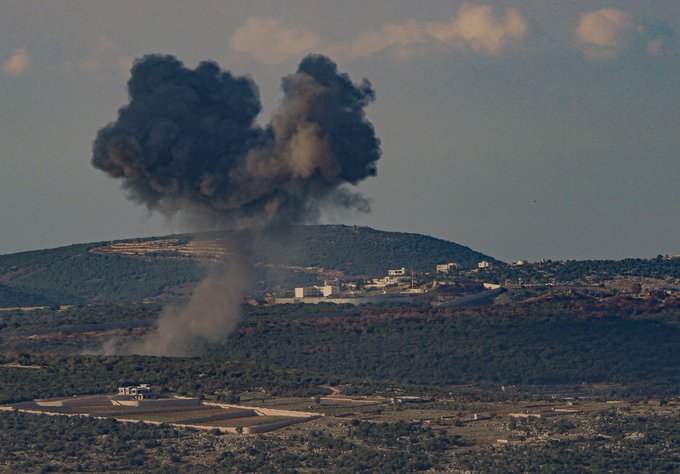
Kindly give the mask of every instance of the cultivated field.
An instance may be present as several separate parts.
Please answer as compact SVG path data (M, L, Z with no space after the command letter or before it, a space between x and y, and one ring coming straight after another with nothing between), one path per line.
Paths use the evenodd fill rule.
M78 416L89 416L101 418L111 418L126 422L143 422L155 424L163 423L183 427L191 427L203 429L213 429L226 432L250 433L252 429L258 432L266 432L282 428L288 425L308 421L320 415L316 413L298 412L269 408L234 406L212 403L207 405L196 399L176 398L172 397L133 402L117 395L97 395L93 396L77 396L65 399L39 400L3 406L3 410L14 410L49 415ZM139 403L139 406L129 405L130 403ZM128 405L120 405L126 401Z

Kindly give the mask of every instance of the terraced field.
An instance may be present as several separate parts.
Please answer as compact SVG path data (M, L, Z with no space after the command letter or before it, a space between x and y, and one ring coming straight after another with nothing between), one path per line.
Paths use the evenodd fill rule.
M166 398L140 401L141 406L121 405L123 399L116 395L97 395L89 396L26 402L2 407L8 409L55 415L84 415L117 419L123 421L137 421L155 424L166 423L178 426L184 425L198 428L211 429L215 428L234 433L240 431L235 428L243 428L247 434L250 428L259 427L258 432L282 428L278 423L307 421L319 415L312 413L280 411L280 414L267 412L267 416L260 415L257 408L208 405L201 405L198 399ZM266 425L276 425L266 429Z
M204 423L198 423L201 425L207 425L217 427L225 427L252 426L258 426L282 422L283 421L295 420L295 417L277 416L256 416L258 417L234 418L221 420L217 420Z
M212 409L207 407L204 409L172 411L161 413L156 413L150 412L143 414L137 414L125 415L125 419L136 420L146 420L172 423L199 418L203 418L223 413L225 410L218 408Z

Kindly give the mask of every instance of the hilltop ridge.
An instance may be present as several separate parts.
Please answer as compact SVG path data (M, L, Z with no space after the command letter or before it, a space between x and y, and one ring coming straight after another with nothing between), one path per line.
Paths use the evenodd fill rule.
M250 242L254 253L258 286L264 288L310 283L325 275L343 276L378 275L393 267L409 267L416 271L431 270L437 263L454 262L464 267L474 267L479 260L497 261L491 257L459 244L420 234L381 231L366 227L334 225L297 226L266 233L255 230L227 231L193 234L183 234L69 245L52 249L30 251L0 256L0 283L4 285L0 297L0 305L16 306L24 293L32 298L24 304L53 303L79 303L117 301L138 301L151 298L184 296L205 273L205 263L229 257L234 239Z

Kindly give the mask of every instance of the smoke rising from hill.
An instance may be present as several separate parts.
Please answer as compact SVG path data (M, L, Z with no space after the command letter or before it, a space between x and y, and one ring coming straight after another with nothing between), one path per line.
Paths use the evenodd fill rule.
M376 163L381 154L379 141L370 122L366 119L364 108L375 99L374 92L368 80L355 85L347 74L338 72L336 64L324 55L309 55L302 60L296 73L282 78L283 99L269 124L263 127L255 123L261 109L257 87L250 77L236 77L208 60L191 70L173 56L149 55L135 62L128 83L129 103L118 110L118 119L100 130L94 142L92 164L111 177L120 179L131 200L168 217L179 216L186 222L214 228L256 226L271 228L316 220L323 206L332 206L368 210L366 198L346 188L376 174ZM157 329L137 347L125 349L130 352L164 355L190 355L201 342L218 342L235 326L238 316L238 302L246 287L244 279L231 270L210 277L198 286L190 302L182 310L168 309L160 319ZM245 269L252 249L246 244L232 252L231 263Z

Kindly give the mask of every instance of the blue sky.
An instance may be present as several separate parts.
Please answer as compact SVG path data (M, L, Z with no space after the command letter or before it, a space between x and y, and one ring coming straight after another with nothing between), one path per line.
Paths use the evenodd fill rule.
M116 110L127 102L125 85L133 59L149 53L173 54L191 68L206 58L235 73L251 75L259 87L263 108L261 123L266 123L280 100L280 77L293 72L306 52L328 53L354 80L370 79L378 96L367 112L382 142L383 156L378 163L378 176L359 184L359 190L373 202L370 214L328 212L322 222L366 225L381 229L423 233L458 242L505 260L549 258L562 259L643 257L680 253L680 108L677 104L680 93L680 1L522 1L492 2L312 2L132 1L64 2L4 1L0 27L0 253L57 246L69 243L181 232L183 228L130 203L118 184L90 166L92 142L98 129L116 118Z

